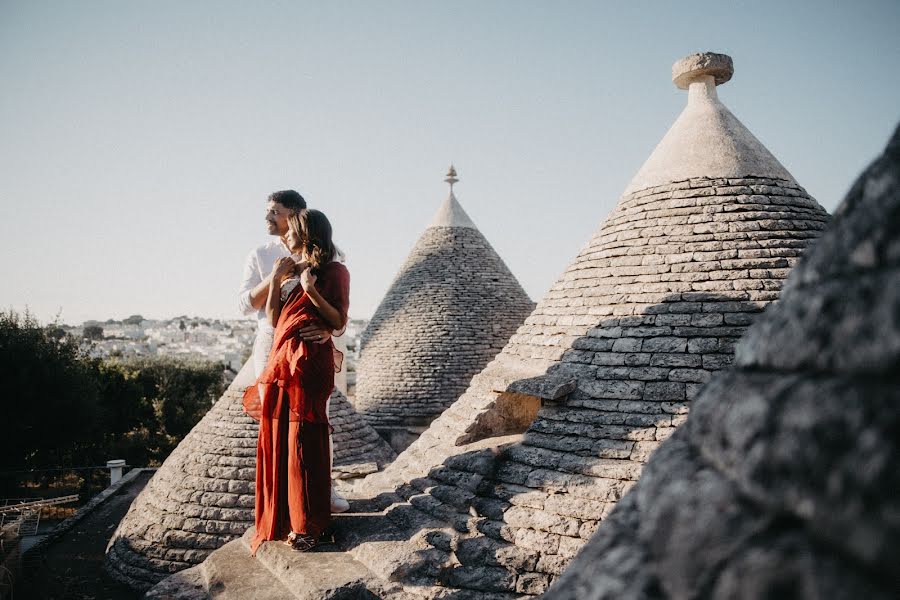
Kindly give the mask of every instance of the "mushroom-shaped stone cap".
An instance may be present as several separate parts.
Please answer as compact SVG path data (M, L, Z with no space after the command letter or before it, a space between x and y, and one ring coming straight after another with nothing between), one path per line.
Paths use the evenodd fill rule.
M690 55L674 63L672 69L672 80L679 89L688 89L689 85L703 76L709 75L714 77L715 84L720 85L730 80L734 72L733 61L729 55L707 52Z

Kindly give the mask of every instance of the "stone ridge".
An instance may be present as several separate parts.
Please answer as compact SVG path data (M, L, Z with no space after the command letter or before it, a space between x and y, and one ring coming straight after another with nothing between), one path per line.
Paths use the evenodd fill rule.
M471 378L492 359L535 306L502 260L479 231L468 227L428 227L416 243L362 336L355 405L375 428L428 424L458 398Z
M820 234L829 217L796 183L758 177L737 179L695 178L643 190L624 196L587 245L495 359L473 379L467 391L387 469L364 480L356 493L368 498L384 492L396 503L389 512L404 504L445 525L445 530L430 537L432 550L446 554L441 569L429 575L445 586L475 597L513 598L544 593L621 497L637 480L650 453L685 420L690 404L712 372L732 364L734 344L765 305L778 298L781 283L806 246ZM575 382L574 392L555 400L547 398L519 443L492 450L486 447L511 383L541 376ZM353 548L354 557L379 571L365 542ZM411 586L428 587L421 581L409 581Z
M838 210L832 226L791 275L781 301L761 317L739 344L736 367L716 376L701 392L686 424L652 456L640 481L624 498L548 595L554 599L791 598L883 599L900 597L896 567L900 549L900 468L900 321L896 318L900 307L900 126L884 154L861 175Z
M200 563L215 549L244 533L254 522L255 474L258 423L244 414L242 405L243 391L252 368L244 367L232 385L170 455L131 506L112 537L107 548L106 569L113 578L137 589L144 590L173 573ZM394 458L394 453L381 438L353 409L346 397L335 389L331 399L330 411L333 433L335 469L346 465L376 463L381 467Z

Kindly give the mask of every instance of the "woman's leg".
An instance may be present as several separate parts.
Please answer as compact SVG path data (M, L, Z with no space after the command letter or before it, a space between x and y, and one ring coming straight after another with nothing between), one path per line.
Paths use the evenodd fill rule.
M287 419L274 419L263 416L260 423L257 452L255 515L256 534L250 546L253 554L262 541L282 539L290 532L288 502L288 454L287 449L289 429Z
M328 424L290 422L288 443L291 450L288 457L288 506L292 531L316 537L322 533L330 521L330 493L331 489Z

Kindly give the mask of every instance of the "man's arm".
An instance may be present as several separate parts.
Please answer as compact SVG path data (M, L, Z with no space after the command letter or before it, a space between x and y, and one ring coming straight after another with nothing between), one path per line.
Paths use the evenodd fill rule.
M264 279L249 292L249 304L256 310L262 309L266 304L271 278L270 276Z
M260 271L257 253L252 251L248 256L244 267L242 281L239 292L239 309L242 314L249 315L263 308L265 304L268 292L269 282L269 276L264 278L260 275Z

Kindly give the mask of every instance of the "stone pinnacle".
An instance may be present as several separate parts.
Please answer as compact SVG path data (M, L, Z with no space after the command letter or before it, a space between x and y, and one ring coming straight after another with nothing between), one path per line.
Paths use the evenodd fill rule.
M458 182L457 173L452 163L451 164L448 171L447 176L444 181L450 185L451 194L453 189L453 185Z
M672 80L679 89L687 90L692 82L699 81L706 76L712 76L716 85L720 85L728 81L732 78L734 71L732 59L729 55L707 52L690 55L675 62L672 67Z

